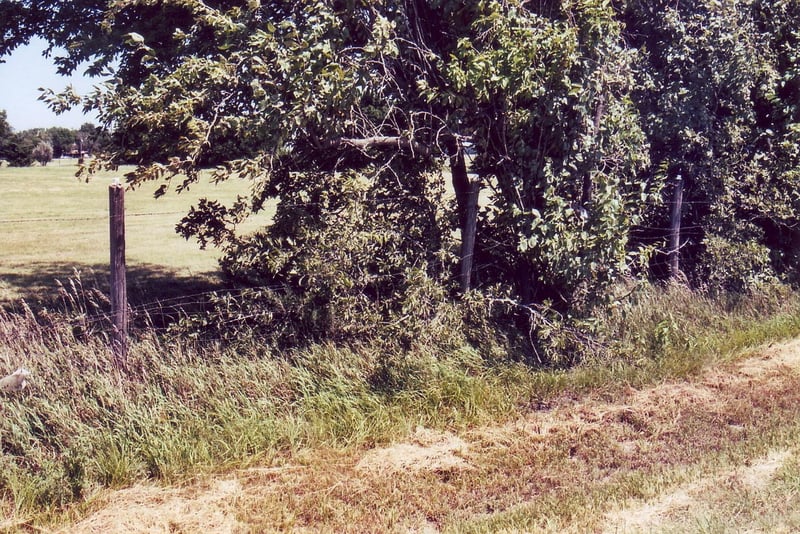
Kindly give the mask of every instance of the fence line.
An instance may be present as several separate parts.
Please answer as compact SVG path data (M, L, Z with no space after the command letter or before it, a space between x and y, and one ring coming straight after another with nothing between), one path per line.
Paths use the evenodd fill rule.
M30 218L4 219L0 219L0 224L34 223L47 222L64 222L87 221L108 221L108 214L103 215L79 217L52 217ZM185 215L186 211L171 211L167 212L152 212L130 213L126 213L126 217L144 217L153 216L176 215Z

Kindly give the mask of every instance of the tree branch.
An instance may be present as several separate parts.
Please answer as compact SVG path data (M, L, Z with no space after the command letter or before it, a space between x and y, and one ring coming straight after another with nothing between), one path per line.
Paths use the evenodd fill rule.
M351 147L364 150L371 148L395 148L401 150L409 150L413 153L425 156L430 156L434 151L428 146L407 138L398 136L373 136L375 137L357 138L342 138L331 140L327 143L330 148L334 148Z

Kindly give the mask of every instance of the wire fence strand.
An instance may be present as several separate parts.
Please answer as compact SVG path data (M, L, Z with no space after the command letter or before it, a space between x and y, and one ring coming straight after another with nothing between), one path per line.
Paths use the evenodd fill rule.
M20 224L50 222L68 222L91 221L106 221L110 218L108 214L100 215L74 217L44 217L22 218L0 219L0 224ZM166 211L162 212L142 212L126 213L125 217L149 217L173 215L185 215L186 211Z

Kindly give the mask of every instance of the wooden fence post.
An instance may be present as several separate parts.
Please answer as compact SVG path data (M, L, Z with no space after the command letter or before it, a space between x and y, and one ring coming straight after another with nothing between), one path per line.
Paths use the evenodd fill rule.
M461 289L462 293L468 292L471 288L471 280L474 261L474 253L477 229L477 220L479 205L479 197L481 186L480 181L472 177L469 181L469 186L466 206L465 221L462 231L461 259L460 272Z
M128 311L125 256L124 186L116 178L113 182L109 187L110 258L111 314L113 323L112 348L117 368L122 369L126 368L127 353Z
M668 259L670 278L677 279L680 275L679 251L680 247L681 219L683 196L683 181L680 174L676 178L672 195L670 221L670 229L668 253Z
M481 185L479 178L470 175L467 169L464 146L456 138L449 140L450 162L450 167L453 186L456 197L459 219L459 228L461 232L460 268L459 277L461 293L467 293L471 288L471 284L477 228L478 202Z

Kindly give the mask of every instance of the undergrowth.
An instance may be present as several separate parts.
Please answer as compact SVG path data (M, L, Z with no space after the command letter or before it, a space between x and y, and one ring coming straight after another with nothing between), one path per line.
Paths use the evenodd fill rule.
M32 371L30 388L0 397L0 491L10 516L49 514L89 498L98 487L122 487L146 478L175 483L197 474L256 464L269 465L300 449L322 446L368 446L405 435L417 426L463 428L508 419L566 393L646 384L669 377L684 376L766 342L800 335L800 304L795 294L775 287L744 297L716 296L676 286L640 288L620 304L597 314L592 347L574 368L546 369L512 356L513 346L484 332L479 344L461 332L429 336L411 344L382 339L345 346L322 343L278 352L253 337L226 344L180 337L166 338L153 330L140 330L130 344L126 371L117 370L105 340L61 321L25 310L18 313L0 312L0 371L9 372L23 365Z

